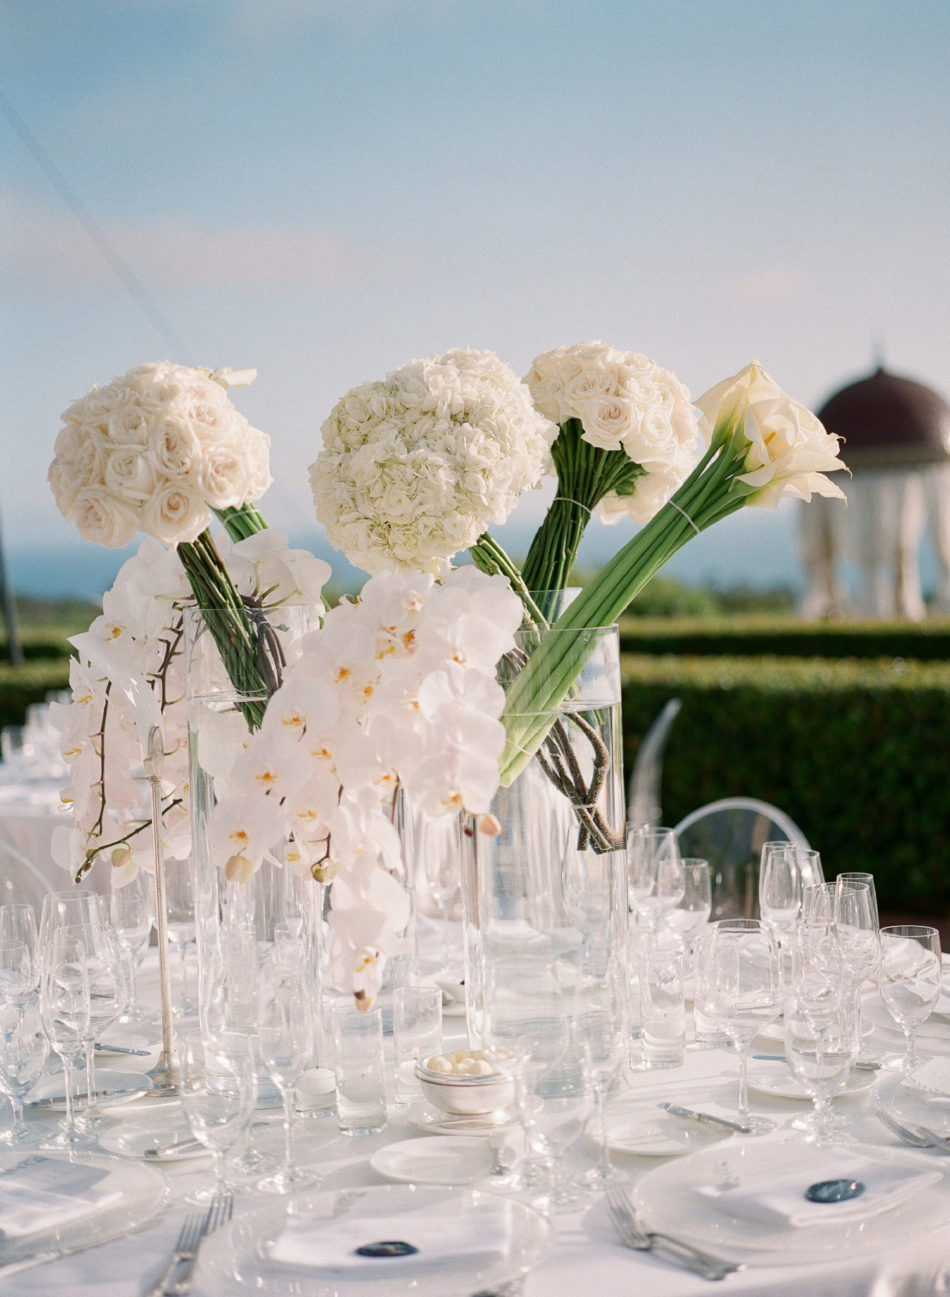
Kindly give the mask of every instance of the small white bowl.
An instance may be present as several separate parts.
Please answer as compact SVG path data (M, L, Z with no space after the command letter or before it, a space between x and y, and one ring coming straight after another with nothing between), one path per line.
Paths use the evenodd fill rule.
M514 1085L512 1080L499 1073L478 1076L435 1072L418 1063L415 1070L424 1097L436 1108L451 1115L468 1116L486 1115L511 1104L514 1098Z

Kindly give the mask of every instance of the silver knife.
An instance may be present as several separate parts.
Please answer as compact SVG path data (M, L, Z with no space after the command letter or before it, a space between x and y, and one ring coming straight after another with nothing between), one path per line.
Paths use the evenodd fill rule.
M100 1042L96 1042L94 1048L97 1053L119 1054L142 1057L148 1057L152 1051L146 1049L134 1048L116 1045L108 1045Z
M658 1106L676 1116L687 1118L740 1133L749 1133L752 1127L735 1121L668 1102L660 1102Z
M853 1064L854 1068L858 1070L874 1071L878 1070L882 1067L882 1063L871 1059L858 1059ZM756 1060L765 1061L773 1061L788 1062L786 1055L772 1054L756 1054L751 1057Z

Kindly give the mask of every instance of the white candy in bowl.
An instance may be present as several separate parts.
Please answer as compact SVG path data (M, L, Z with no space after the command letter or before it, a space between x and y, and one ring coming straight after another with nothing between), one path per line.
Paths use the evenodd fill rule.
M486 1115L510 1104L514 1097L514 1082L500 1072L495 1060L501 1053L481 1050L459 1050L431 1056L416 1066L416 1072L424 1097L440 1110L453 1115L471 1116Z

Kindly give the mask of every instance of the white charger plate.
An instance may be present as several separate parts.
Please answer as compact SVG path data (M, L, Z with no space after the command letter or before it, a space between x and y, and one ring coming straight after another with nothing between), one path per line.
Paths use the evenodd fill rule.
M370 1158L370 1166L378 1173L398 1182L446 1185L461 1185L482 1179L490 1174L493 1162L492 1150L484 1138L438 1135L411 1139L384 1146Z
M749 1071L749 1087L759 1093L781 1098L807 1101L811 1101L810 1095L794 1075L786 1061L763 1061L752 1062ZM832 1092L832 1098L840 1097L862 1092L873 1086L878 1078L876 1072L853 1070L844 1087Z
M762 1176L780 1164L783 1172L802 1164L806 1184L808 1163L815 1151L801 1141L781 1136L731 1139L707 1150L658 1165L639 1179L632 1190L637 1209L647 1227L670 1232L725 1256L763 1265L816 1263L887 1249L945 1226L950 1210L950 1188L942 1162L907 1149L855 1146L854 1152L915 1169L943 1170L943 1178L888 1209L853 1221L829 1219L828 1225L810 1224L806 1229L780 1221L771 1223L732 1214L698 1190L702 1186L718 1182L727 1177Z
M0 1283L3 1278L3 1268L23 1262L39 1254L48 1254L48 1258L66 1255L125 1235L138 1228L158 1214L164 1205L166 1189L163 1177L149 1166L78 1152L38 1152L28 1149L0 1154L0 1174L16 1166L26 1157L39 1156L72 1164L79 1163L102 1168L107 1174L97 1187L113 1195L114 1199L79 1215L10 1239L0 1236Z
M477 1190L402 1184L295 1194L290 1204L282 1200L247 1212L207 1238L199 1254L198 1277L206 1277L210 1287L228 1292L266 1292L269 1297L435 1297L468 1297L476 1291L497 1288L526 1273L540 1261L547 1247L550 1224L531 1208L512 1199ZM315 1218L365 1219L367 1243L378 1239L374 1224L378 1218L407 1217L403 1237L411 1242L414 1217L437 1205L443 1210L449 1202L460 1233L477 1239L486 1211L497 1212L499 1203L505 1203L507 1244L504 1253L483 1264L473 1264L472 1257L441 1257L437 1266L422 1256L393 1257L379 1263L387 1270L373 1276L348 1275L321 1266L317 1258L313 1266L282 1264L271 1259L268 1251L284 1226L288 1209Z
M680 1156L708 1147L724 1138L730 1138L732 1134L729 1130L673 1117L669 1114L655 1115L652 1111L641 1108L609 1111L607 1128L609 1148L614 1152L647 1157L669 1157Z

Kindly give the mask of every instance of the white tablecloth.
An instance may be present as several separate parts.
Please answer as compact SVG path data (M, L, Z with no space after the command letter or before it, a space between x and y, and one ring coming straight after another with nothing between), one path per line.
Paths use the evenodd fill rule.
M867 1221L867 1249L858 1255L806 1265L764 1266L756 1263L724 1281L723 1288L735 1293L822 1297L918 1297L950 1290L950 1192L947 1188L947 1226L883 1253L874 1252L874 1219ZM527 1277L523 1297L648 1294L652 1297L690 1297L710 1291L708 1283L658 1257L633 1252L621 1246L608 1221L603 1200L580 1213L554 1217L553 1243L543 1263ZM206 1158L163 1167L171 1198L163 1214L136 1234L0 1279L0 1293L25 1297L45 1297L52 1292L73 1297L139 1297L160 1274L171 1252L185 1212L181 1197L212 1173ZM389 1125L382 1134L358 1139L339 1134L334 1117L298 1121L300 1159L321 1172L324 1188L387 1183L369 1167L369 1156L388 1143L421 1134L408 1124L405 1110L392 1109ZM634 1074L630 1087L657 1094L698 1107L696 1075L708 1075L709 1092L728 1093L738 1062L728 1051L690 1051L682 1069ZM873 1115L873 1090L836 1100L860 1142L903 1148ZM783 1122L804 1110L802 1103L754 1095L754 1107ZM279 1113L272 1112L273 1122L252 1132L256 1147L279 1156L281 1138ZM212 1282L198 1268L193 1289L195 1297L234 1297L237 1288ZM614 1161L634 1180L659 1164L655 1158L614 1154ZM924 1043L928 1052L950 1053L950 1024L943 1039L929 1035ZM874 1044L898 1052L901 1040L893 1033L877 1032ZM109 1109L113 1121L121 1121L121 1112L140 1113L148 1100L139 1100L123 1109ZM243 1193L236 1198L236 1213L262 1201L260 1197ZM592 1141L586 1141L577 1153L589 1162L596 1152ZM930 1153L934 1166L950 1171L950 1159ZM53 1122L52 1114L38 1119Z

